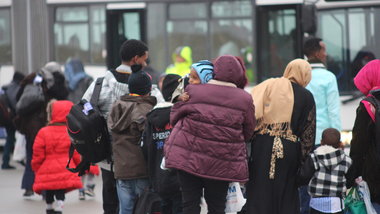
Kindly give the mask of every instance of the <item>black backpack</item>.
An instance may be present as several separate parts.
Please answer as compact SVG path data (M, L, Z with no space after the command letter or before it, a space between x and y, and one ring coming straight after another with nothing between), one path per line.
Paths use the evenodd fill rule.
M79 172L79 176L83 175L87 171L89 170L91 164L94 164L103 160L107 159L108 162L111 162L111 150L110 139L106 121L98 107L98 100L104 78L98 78L96 81L94 91L92 96L90 102L83 99L73 106L67 116L67 127L69 136L71 141L71 145L69 153L69 162L65 168L74 173ZM69 164L75 149L83 157L79 165L75 168L69 168Z
M149 189L145 189L137 200L134 205L133 212L131 213L136 214L161 214L161 203L162 199L161 198L157 193L153 192Z
M375 130L376 136L374 140L373 147L375 154L376 166L377 164L378 169L380 169L380 100L379 100L372 96L370 96L364 99L374 105L375 109L376 107L375 114Z

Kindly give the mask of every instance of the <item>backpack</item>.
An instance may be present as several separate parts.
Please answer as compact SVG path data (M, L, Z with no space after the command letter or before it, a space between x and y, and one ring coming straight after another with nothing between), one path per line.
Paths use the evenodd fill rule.
M132 214L161 214L161 203L162 199L161 198L157 193L153 192L149 189L145 189L141 194L139 198L135 202Z
M89 170L90 166L105 159L109 162L111 162L111 150L110 139L107 124L105 119L98 108L98 102L103 80L105 78L98 78L95 83L95 87L90 102L84 99L73 105L67 117L67 128L71 143L69 154L69 162L65 168L74 173L79 172L79 176L83 175L85 172ZM80 164L75 168L69 168L69 165L74 152L75 149L82 157Z
M375 142L372 144L375 155L376 164L379 170L380 168L380 100L379 100L372 96L370 96L364 99L365 100L371 103L376 108L375 113L375 131L376 135Z

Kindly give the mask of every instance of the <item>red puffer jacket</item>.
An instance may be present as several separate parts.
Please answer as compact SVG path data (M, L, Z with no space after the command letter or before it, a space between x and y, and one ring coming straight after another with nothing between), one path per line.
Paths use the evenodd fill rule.
M42 190L51 190L66 189L66 192L76 189L82 188L82 183L80 178L77 174L69 172L66 168L68 160L71 142L67 133L66 122L66 117L70 110L73 103L69 101L55 101L53 104L49 103L48 109L52 109L51 114L48 113L48 119L50 114L51 119L48 125L40 130L37 135L33 147L33 151L32 168L35 173L35 182L33 186L33 190L40 195ZM70 163L70 168L75 168L76 165L80 163L80 156L76 151L73 156L74 161Z
M203 178L218 180L244 182L248 181L248 167L246 159L246 150L245 143L252 137L255 127L256 122L252 97L244 90L236 87L245 75L238 62L233 56L227 56L219 65L216 61L214 65L214 80L210 80L208 84L192 85L187 86L186 90L190 98L187 102L179 102L174 105L171 110L170 120L174 128L164 146L164 152L166 160L165 166L168 168L175 168Z

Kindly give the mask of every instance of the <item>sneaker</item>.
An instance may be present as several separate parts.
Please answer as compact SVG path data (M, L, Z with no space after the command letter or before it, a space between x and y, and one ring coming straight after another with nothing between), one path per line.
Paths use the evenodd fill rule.
M96 185L91 185L86 187L88 188L85 190L85 194L91 197L95 197L95 194L93 190L94 190L94 186Z
M28 197L34 195L34 193L33 189L26 189L25 193L22 195Z
M79 200L85 200L85 195L84 190L79 190Z
M2 165L1 169L2 168L4 170L12 169L16 169L16 167L9 165Z

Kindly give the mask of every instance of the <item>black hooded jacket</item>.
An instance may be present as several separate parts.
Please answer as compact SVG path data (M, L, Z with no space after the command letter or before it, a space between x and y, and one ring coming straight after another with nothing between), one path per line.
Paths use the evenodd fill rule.
M147 121L143 137L142 148L143 153L145 158L148 162L148 168L150 183L152 186L154 191L158 193L162 198L167 198L176 196L181 194L179 184L177 177L177 173L175 169L165 170L160 168L161 163L164 156L163 149L166 138L167 139L173 128L170 123L171 103L163 103L157 105L152 111L147 114Z

